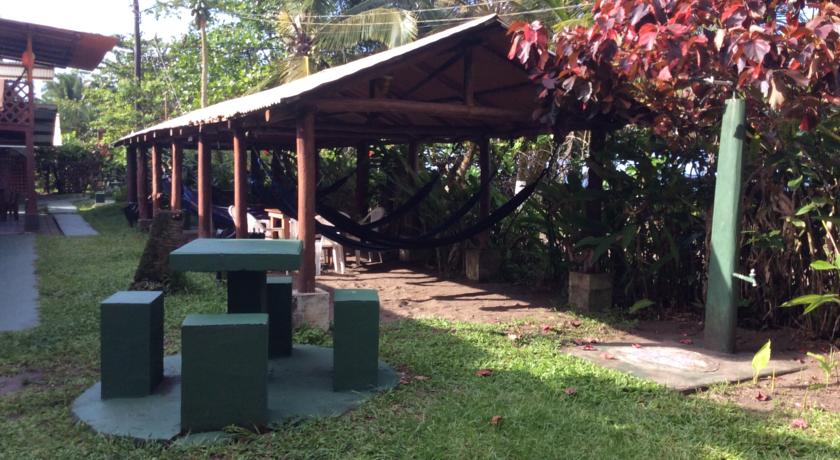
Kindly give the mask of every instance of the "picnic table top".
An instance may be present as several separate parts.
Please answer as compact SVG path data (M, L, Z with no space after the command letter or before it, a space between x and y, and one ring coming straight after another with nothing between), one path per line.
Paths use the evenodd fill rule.
M171 252L169 258L170 269L176 271L219 272L242 271L297 270L300 265L302 246L302 242L298 240L224 239L201 238L192 241Z

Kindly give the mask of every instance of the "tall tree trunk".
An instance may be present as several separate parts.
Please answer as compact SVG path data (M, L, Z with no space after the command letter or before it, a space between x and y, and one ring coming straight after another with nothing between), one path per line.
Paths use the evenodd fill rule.
M208 103L207 91L208 75L207 43L206 26L206 19L202 17L199 21L199 26L201 41L201 108L206 107Z

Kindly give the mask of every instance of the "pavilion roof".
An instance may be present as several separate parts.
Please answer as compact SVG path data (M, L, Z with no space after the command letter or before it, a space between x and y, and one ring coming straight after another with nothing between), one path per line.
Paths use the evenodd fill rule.
M0 18L0 58L19 60L27 47L27 37L31 35L36 64L46 66L63 68L67 67L88 70L94 70L103 59L105 54L117 44L119 40L115 37L83 32Z
M169 138L193 136L201 126L203 134L216 135L222 143L229 134L231 120L252 131L251 138L261 138L267 142L281 142L293 139L295 117L302 107L313 106L316 111L316 131L322 140L325 134L336 144L346 145L356 137L381 138L408 136L422 138L453 138L458 132L469 138L484 131L493 137L544 129L530 116L536 106L534 85L524 68L506 58L509 43L505 26L496 15L488 15L394 48L316 73L277 87L211 105L129 134L118 140L117 145L135 142L158 142ZM467 104L463 95L467 84L473 85L472 89L478 109L472 110L456 108L452 113L434 114L429 110L438 107L453 109L451 101ZM466 53L475 64L474 84L465 82ZM380 87L378 96L374 95L377 83ZM386 108L372 108L371 102ZM406 110L403 100L411 104Z

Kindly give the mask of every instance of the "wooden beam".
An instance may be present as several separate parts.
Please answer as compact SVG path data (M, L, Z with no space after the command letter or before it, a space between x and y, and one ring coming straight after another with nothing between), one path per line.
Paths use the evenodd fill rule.
M206 144L203 134L198 134L197 138L198 186L198 223L199 237L204 238L208 238L212 237L212 198L211 189L212 185L211 154L210 150Z
M471 119L475 120L486 119L502 120L514 122L520 122L531 119L529 114L502 108L478 106L467 106L459 104L450 104L427 102L386 99L322 99L315 102L316 107L320 111L329 113L334 112L384 112L413 113L462 119Z
M243 137L242 132L236 127L233 134L234 175L234 199L235 213L234 220L236 232L236 238L248 238L247 210L247 195L248 191L247 174L247 162L245 150L242 145Z
M162 193L162 170L161 151L158 145L153 144L151 148L152 187L151 195L152 207L152 215L157 216L161 209Z
M136 189L137 197L138 215L139 219L149 219L147 179L148 170L147 161L147 153L145 145L140 145L137 152L137 185Z
M298 117L296 128L296 148L298 175L298 237L303 243L303 249L298 281L298 288L301 293L315 292L315 211L316 189L315 164L314 112L308 109Z
M172 164L170 200L170 206L173 212L180 212L182 209L182 189L183 179L182 175L183 169L183 148L180 142L173 140L171 147L171 158Z
M463 79L464 95L464 103L469 106L475 106L475 83L473 51L473 47L465 48L463 61L464 71Z
M402 94L404 97L408 97L414 94L415 92L423 87L438 76L442 72L446 70L456 63L461 58L460 54L456 52L454 55L445 61L439 66L426 74L424 78Z
M126 173L127 195L127 202L130 204L137 204L137 149L135 145L131 145L126 148Z

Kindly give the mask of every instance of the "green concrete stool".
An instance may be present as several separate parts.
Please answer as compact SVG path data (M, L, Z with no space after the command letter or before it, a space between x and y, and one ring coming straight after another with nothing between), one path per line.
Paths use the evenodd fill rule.
M378 378L379 312L379 301L377 291L365 289L338 289L334 294L333 355L334 359L333 386L335 391L354 390L365 390L376 386Z
M223 314L217 315L195 314L187 316L182 325L181 432L197 432L218 430L232 424L249 428L268 424L267 387L268 314L258 313L254 314Z
M94 196L95 196L95 203L100 204L105 203L105 193L103 192L96 192Z
M141 397L151 394L163 379L163 335L164 297L161 291L122 291L116 293L101 303L100 327L101 363L101 399Z
M292 354L292 278L287 276L268 276L267 281L267 305L269 336L269 358L288 356Z

